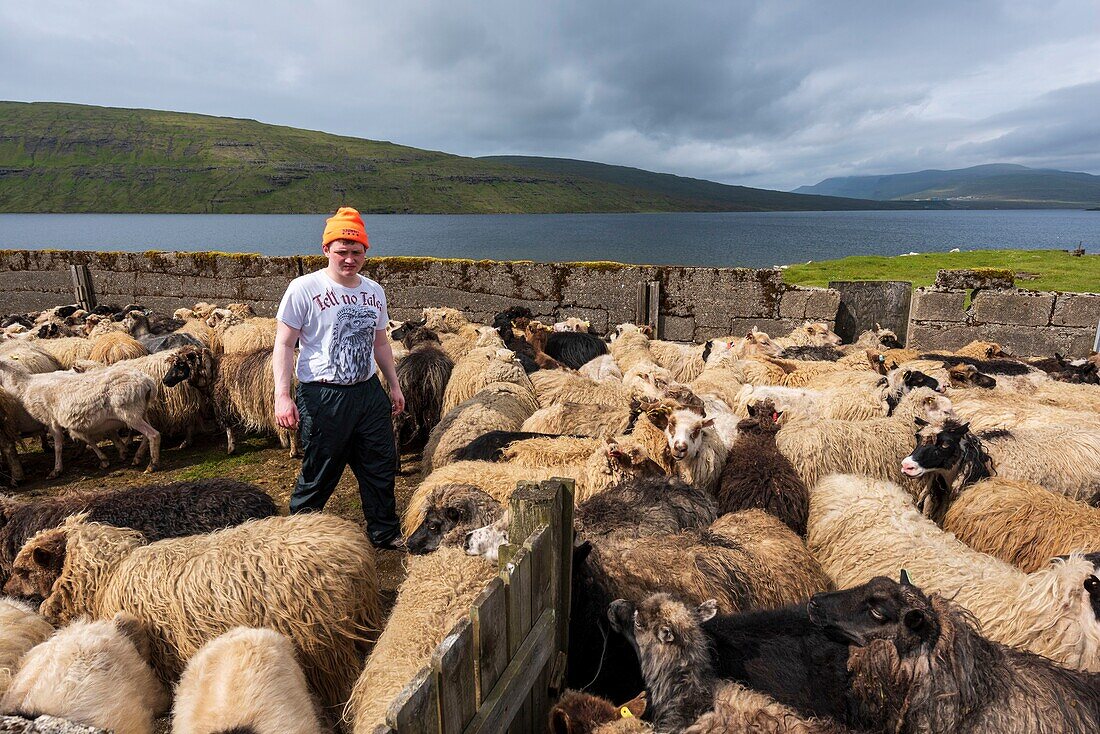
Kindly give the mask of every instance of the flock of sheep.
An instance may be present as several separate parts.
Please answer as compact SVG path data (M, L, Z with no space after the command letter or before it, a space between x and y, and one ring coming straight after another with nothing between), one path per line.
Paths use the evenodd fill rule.
M603 339L576 318L545 326L518 306L479 326L449 307L425 309L422 319L389 325L407 410L394 421L400 448L421 453L422 480L406 507L402 526L412 557L384 626L373 550L359 526L328 514L281 517L262 489L224 478L24 501L0 500L0 578L9 597L0 604L0 709L28 716L48 714L125 733L146 734L169 709L178 734L375 731L390 704L497 572L496 550L508 537L508 499L517 482L560 476L576 480L575 547L567 684L547 723L553 732L799 732L1047 733L1100 731L1100 523L1100 359L1018 359L985 342L944 354L902 349L889 331L876 328L847 346L824 324L808 323L777 339L755 330L694 345L653 340L645 327L623 324ZM226 431L229 451L239 429L274 434L293 452L295 439L274 426L270 359L275 325L242 306L197 305L165 319L135 306L91 315L70 307L5 319L0 352L0 441L14 482L22 478L15 442L37 433L52 439L57 474L66 437L82 442L108 463L97 442L110 437L126 455L125 427L140 435L154 470L163 436L187 440L210 418Z

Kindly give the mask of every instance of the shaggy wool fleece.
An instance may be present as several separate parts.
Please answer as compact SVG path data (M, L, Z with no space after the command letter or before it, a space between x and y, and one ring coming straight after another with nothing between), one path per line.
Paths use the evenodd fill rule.
M136 616L152 630L152 663L165 682L178 678L185 663L206 643L236 626L269 627L294 640L311 686L325 705L342 705L355 680L370 633L379 629L381 617L373 548L357 524L330 515L306 514L261 519L209 534L160 541L146 545L141 533L72 519L57 530L44 531L27 543L20 557L54 533L66 534L67 546L62 572L40 610L47 619L64 622L84 613L104 619L121 610Z
M168 708L168 695L145 659L145 634L137 620L129 615L120 614L107 621L76 621L27 653L19 671L3 700L3 710L35 715L47 714L110 730L118 734L152 734L154 719Z
M456 623L468 613L474 600L497 573L496 565L479 556L469 556L460 548L445 547L429 554L410 558L407 577L401 586L389 620L354 687L344 718L356 734L370 734L385 718L386 711L393 699L429 660L431 653Z
M944 519L943 528L973 548L990 554L1027 572L1037 571L1047 566L1051 558L1076 552L1088 553L1100 549L1100 510L1050 491L1038 485L1001 478L993 478L976 483L965 491L951 506Z
M172 734L207 734L240 728L259 734L320 734L323 730L302 671L295 658L294 646L290 640L273 630L238 627L205 645L189 662L177 687L172 720Z
M0 597L0 697L7 691L17 671L21 659L31 649L49 637L54 631L53 626L37 613L29 604L13 599Z
M876 576L893 577L904 568L917 586L953 599L977 618L984 636L1001 644L1019 647L1074 669L1100 672L1100 624L1094 615L1085 581L1097 571L1093 563L1079 555L1055 561L1030 575L989 555L974 550L921 515L907 491L890 482L850 475L828 475L811 491L807 543L809 549L841 589L859 585Z

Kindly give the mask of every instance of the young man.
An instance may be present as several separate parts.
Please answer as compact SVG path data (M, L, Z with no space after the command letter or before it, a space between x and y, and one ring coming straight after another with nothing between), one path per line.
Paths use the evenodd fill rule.
M290 513L322 510L346 467L349 463L357 479L370 540L377 548L402 549L394 495L396 457L391 415L404 410L404 398L398 385L391 348L385 330L388 320L385 292L379 284L359 274L369 245L363 222L355 208L343 207L327 220L321 247L329 262L325 269L294 279L286 290L277 313L278 325L273 357L276 420L281 427L299 430L304 460L290 500ZM295 373L299 381L295 401L290 394L295 342L300 346ZM386 378L390 394L388 398L376 374L376 364Z

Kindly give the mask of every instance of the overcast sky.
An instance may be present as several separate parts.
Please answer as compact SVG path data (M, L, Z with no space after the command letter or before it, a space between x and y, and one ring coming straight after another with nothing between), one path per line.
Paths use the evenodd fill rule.
M1100 173L1100 0L986 0L739 2L732 0L647 0L554 2L546 0L422 0L287 2L276 0L75 0L0 0L0 99L154 108L249 118L469 155L524 154L581 158L748 185L788 189L832 176L1010 162Z

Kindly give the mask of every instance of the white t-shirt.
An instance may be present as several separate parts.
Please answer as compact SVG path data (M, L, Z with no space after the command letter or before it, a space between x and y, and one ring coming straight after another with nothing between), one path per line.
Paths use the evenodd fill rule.
M376 373L373 350L376 331L386 329L388 314L383 288L376 282L360 275L360 285L350 289L333 282L323 270L296 278L289 285L282 299L276 317L280 321L301 332L296 372L299 382L321 381L340 384L353 384L367 380Z

